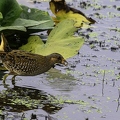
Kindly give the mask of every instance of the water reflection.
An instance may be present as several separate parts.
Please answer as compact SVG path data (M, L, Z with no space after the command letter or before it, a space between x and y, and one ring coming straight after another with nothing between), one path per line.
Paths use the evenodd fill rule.
M55 99L52 95L48 94L45 92L40 90L29 88L17 86L14 86L14 88L8 88L0 93L0 109L2 110L6 110L12 112L19 112L26 111L32 109L36 109L40 108L50 114L54 113L58 111L62 108L62 106L57 104L58 105L54 104L53 104L51 100L54 99Z
M63 71L65 72L63 73L59 70L55 69L51 69L47 75L46 78L48 81L49 82L48 85L53 89L61 91L72 91L76 85L76 78L69 73L66 71L68 70L64 71L63 69L62 67L62 71Z

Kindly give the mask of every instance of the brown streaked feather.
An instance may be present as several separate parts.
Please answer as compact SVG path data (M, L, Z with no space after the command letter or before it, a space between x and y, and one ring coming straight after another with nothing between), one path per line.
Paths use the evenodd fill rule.
M67 62L66 61L63 57L63 56L58 53L53 53L49 55L45 56L40 55L31 53L25 51L19 50L11 50L10 52L8 48L6 51L4 47L7 45L5 45L5 41L3 36L1 36L1 37L3 41L2 45L1 43L1 48L4 48L4 50L0 51L0 56L3 64L6 69L9 70L9 73L5 75L4 74L3 80L5 84L5 81L8 75L15 75L12 78L13 82L15 80L15 76L19 75L20 76L32 76L44 73L45 72L46 72L57 63L64 64L65 66Z
M19 75L33 75L40 74L46 71L51 68L51 65L49 65L49 59L44 59L47 58L41 55L34 54L23 51L18 50L14 50L12 51L7 53L2 59L4 66L10 71L12 71L18 74ZM1 57L1 53L0 55Z

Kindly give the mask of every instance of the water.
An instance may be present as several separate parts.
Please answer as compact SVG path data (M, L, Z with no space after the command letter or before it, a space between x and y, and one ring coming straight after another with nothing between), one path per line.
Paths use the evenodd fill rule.
M119 97L120 79L118 79L120 64L120 59L119 55L120 51L119 47L120 43L120 34L118 31L110 30L113 28L120 28L119 20L120 16L117 6L119 5L119 1L114 1L106 0L108 1L100 0L102 1L96 0L94 2L90 1L92 6L85 9L80 8L79 1L70 2L72 6L74 6L78 9L82 10L86 15L91 16L97 21L94 28L90 28L99 35L92 37L90 32L84 30L84 35L89 35L90 37L89 39L85 38L85 43L81 49L80 54L68 59L69 65L68 67L62 67L56 66L56 70L33 77L16 77L16 84L17 85L13 86L10 81L11 75L7 80L8 87L6 89L3 85L1 80L0 83L0 89L2 94L0 94L1 98L0 107L2 111L1 115L1 119L5 115L6 120L18 120L22 118L26 118L30 120L32 113L40 120L45 120L45 116L47 117L51 117L51 119L64 120L86 120L84 119L93 120L120 120L119 109L120 102ZM49 10L49 6L48 2L42 2L39 4L33 4L23 1L23 3L31 7L36 7L43 10ZM0 78L2 78L3 73L1 73ZM113 47L118 49L113 50ZM107 6L104 8L101 6ZM101 42L102 46L99 46ZM80 101L83 101L83 105ZM81 30L80 33L81 36Z

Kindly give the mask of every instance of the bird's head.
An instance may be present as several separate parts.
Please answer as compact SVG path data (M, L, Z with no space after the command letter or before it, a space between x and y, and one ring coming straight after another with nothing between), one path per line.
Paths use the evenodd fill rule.
M63 57L61 54L57 53L53 53L49 55L51 64L55 65L56 64L62 64L66 66L68 63Z

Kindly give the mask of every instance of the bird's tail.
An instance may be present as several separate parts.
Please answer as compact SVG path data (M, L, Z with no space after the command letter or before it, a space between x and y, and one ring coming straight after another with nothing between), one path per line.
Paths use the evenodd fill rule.
M2 51L6 52L10 52L12 50L9 45L8 42L3 33L1 33L1 40L0 49L1 53Z

